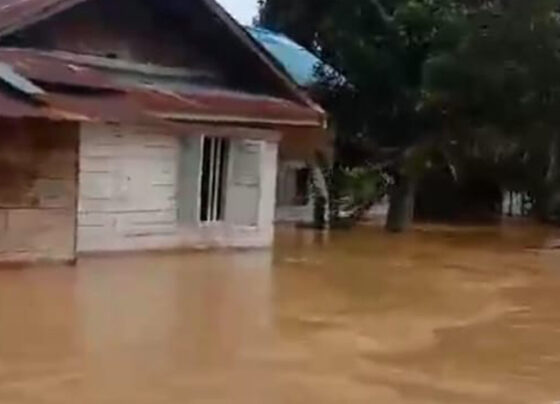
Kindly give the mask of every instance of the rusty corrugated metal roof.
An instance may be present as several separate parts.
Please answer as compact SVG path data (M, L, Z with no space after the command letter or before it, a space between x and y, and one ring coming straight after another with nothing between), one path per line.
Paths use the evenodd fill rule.
M283 99L255 95L232 91L200 90L187 93L168 92L155 89L129 89L130 94L152 113L171 118L195 121L201 119L208 120L233 121L264 121L308 124L314 121L317 127L323 116L316 111Z
M281 125L298 125L307 126L311 123L316 123L312 126L319 126L317 115L297 105L288 106L282 101L274 100L248 101L231 95L227 97L209 97L203 94L191 95L166 94L152 89L130 89L123 93L104 94L48 92L41 98L42 104L34 103L0 92L0 116L12 118L25 117L38 117L57 120L112 122L133 123L139 124L160 122L167 119L195 122L242 123L267 123Z
M1 30L17 21L19 21L48 8L60 3L60 0L2 0L0 3L0 30Z
M200 0L227 28L245 48L257 56L261 64L269 70L297 100L323 114L323 110L301 91L289 75L274 58L269 55L256 40L243 29L225 10L216 0ZM22 28L40 21L88 0L0 0L0 37L5 36ZM184 9L177 6L178 13Z
M55 119L55 114L50 115L48 110L38 105L29 103L24 100L11 96L0 91L0 116L7 118L20 118L22 117L39 118Z
M134 102L130 96L114 94L108 95L94 95L72 94L49 93L44 96L41 103L31 102L5 93L0 91L0 116L4 118L41 118L56 121L101 122L108 122L138 124L164 124L164 119L146 113L142 105Z
M66 119L71 120L101 122L138 124L149 124L159 123L163 120L154 115L147 113L142 105L136 102L127 94L87 94L65 93L56 93L50 92L45 98L45 100L51 110L57 111L60 114L66 114Z
M65 93L49 92L41 98L43 104L34 103L0 92L0 116L10 118L42 118L54 120L140 124L165 124L169 119L188 122L245 123L267 123L279 125L292 125L299 122L303 126L314 118L316 123L317 117L307 116L305 109L298 106L289 109L275 101L259 102L261 111L268 110L258 115L257 111L245 106L239 109L238 98L220 98L218 103L200 102L202 95L197 101L172 94L163 94L156 90L141 89L133 90L123 93L106 93L102 94L88 93ZM296 120L294 112L299 114Z
M28 49L0 48L0 61L10 65L16 72L29 79L42 83L59 84L74 87L78 87L101 90L116 90L120 87L115 83L106 75L91 68L57 58L54 53L50 54L35 50Z
M30 97L35 97L39 96L44 95L44 91L26 77L19 74L13 69L11 65L1 62L0 63L0 82L17 91L26 95Z
M67 113L69 117L76 117L80 120L93 120L128 121L162 118L194 122L249 123L262 123L313 126L320 126L323 115L314 109L283 99L223 89L198 88L182 93L164 90L153 86L147 87L123 86L114 82L110 73L101 69L84 66L62 58L57 57L57 53L23 49L0 49L0 62L9 63L18 74L41 85L48 84L48 91L39 98L46 103L45 108ZM1 105L0 99L0 115L3 115ZM80 89L89 91L75 91Z

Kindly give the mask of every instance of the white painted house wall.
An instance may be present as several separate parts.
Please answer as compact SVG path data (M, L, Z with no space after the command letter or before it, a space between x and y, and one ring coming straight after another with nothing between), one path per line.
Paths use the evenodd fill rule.
M266 141L232 140L226 189L226 214L223 223L200 223L198 217L202 136L177 137L158 133L152 128L142 128L113 125L86 125L81 128L78 222L78 252L151 250L181 248L235 247L243 248L270 246L273 240L273 226L276 182L277 144ZM245 220L252 206L256 211L250 224ZM247 175L253 177L247 183Z

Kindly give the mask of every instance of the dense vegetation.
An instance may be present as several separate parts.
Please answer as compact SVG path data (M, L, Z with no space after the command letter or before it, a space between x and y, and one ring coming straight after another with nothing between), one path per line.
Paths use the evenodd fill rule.
M482 194L499 200L504 189L525 192L533 202L535 215L547 220L556 220L560 204L560 171L558 164L560 141L560 0L265 0L261 1L260 24L285 33L314 51L332 68L324 74L314 92L329 112L337 133L335 166L350 170L360 167L381 167L392 177L391 208L388 223L389 230L405 229L412 217L416 189L437 179L461 189L483 188Z

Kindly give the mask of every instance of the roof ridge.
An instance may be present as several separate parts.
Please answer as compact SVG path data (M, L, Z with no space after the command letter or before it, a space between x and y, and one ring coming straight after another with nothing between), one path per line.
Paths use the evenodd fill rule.
M200 0L225 26L247 49L255 54L259 60L282 84L295 100L323 114L325 112L301 90L292 78L278 61L268 53L264 47L260 44L215 0ZM91 0L3 0L4 6L0 6L0 38L56 15L74 6Z

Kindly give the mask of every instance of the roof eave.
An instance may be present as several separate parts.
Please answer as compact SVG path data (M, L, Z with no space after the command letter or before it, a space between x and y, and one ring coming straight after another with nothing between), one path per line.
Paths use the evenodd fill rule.
M269 118L247 117L231 115L213 115L167 112L156 112L152 111L151 114L160 118L177 121L186 122L214 123L227 124L267 125L276 126L280 126L319 128L323 127L322 121L312 120L284 119L280 118L277 119Z

